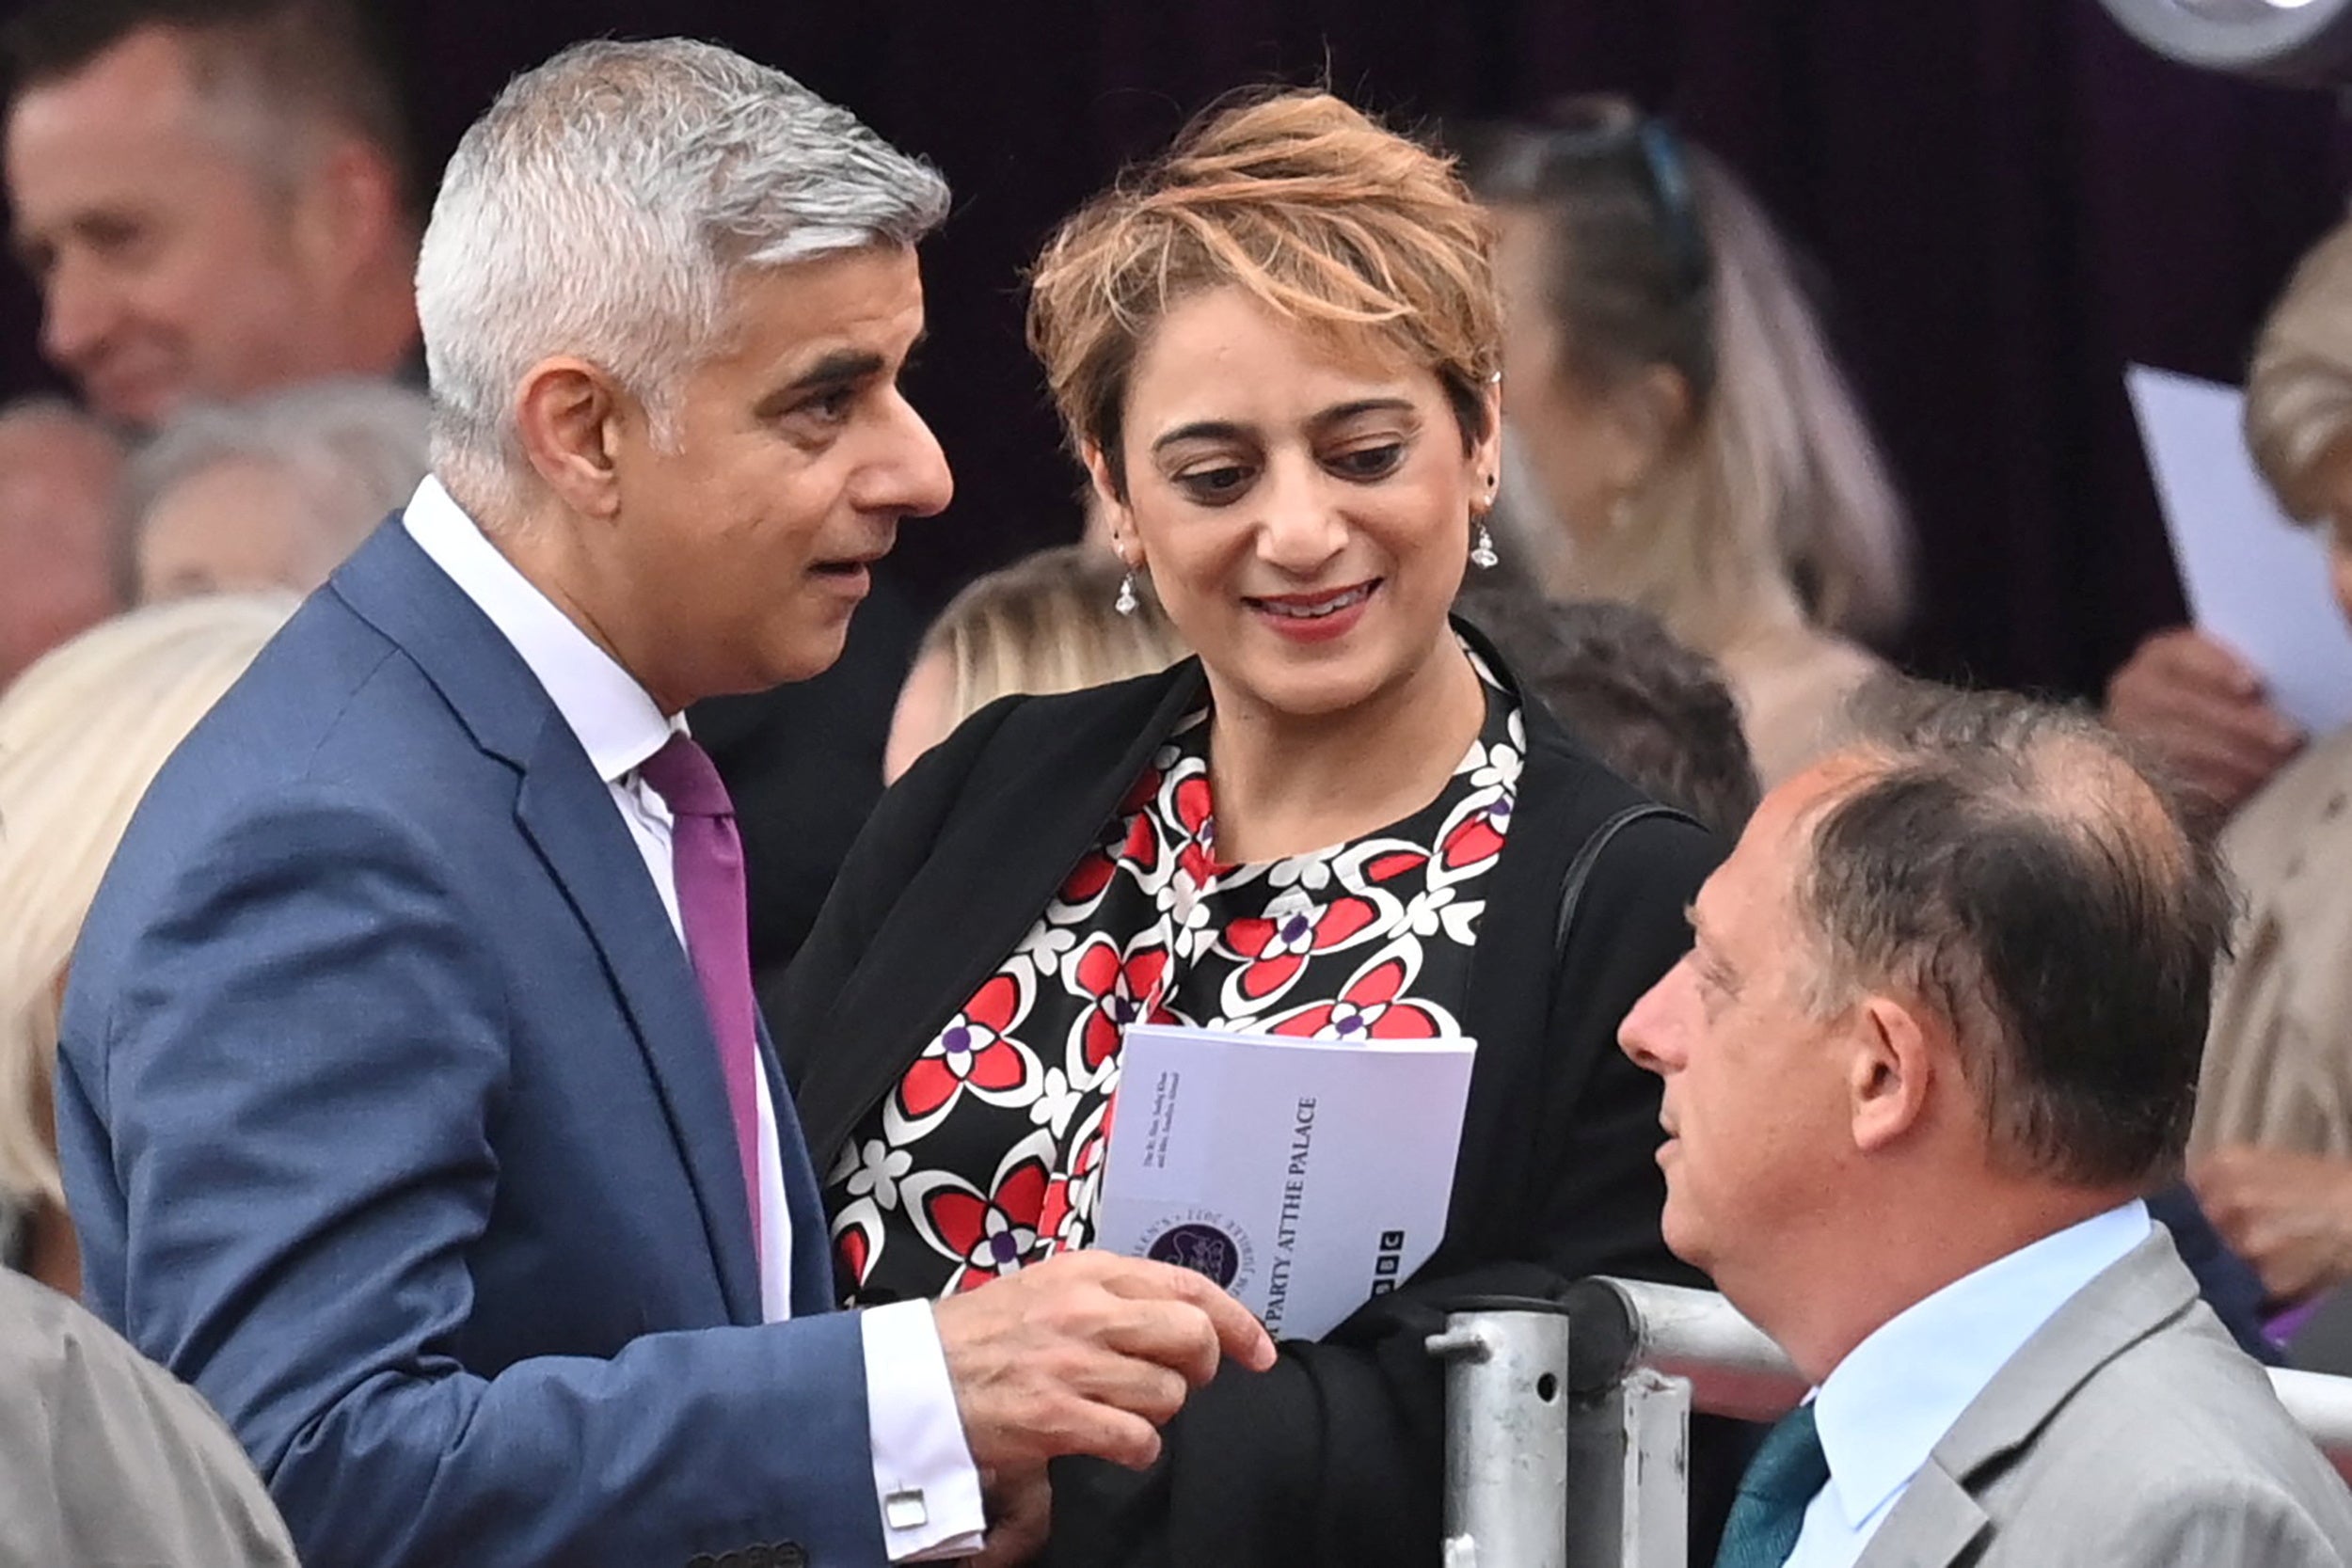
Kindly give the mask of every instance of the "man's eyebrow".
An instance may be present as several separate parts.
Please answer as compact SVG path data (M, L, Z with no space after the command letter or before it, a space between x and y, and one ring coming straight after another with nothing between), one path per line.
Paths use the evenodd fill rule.
M882 355L868 350L841 349L828 352L780 390L788 395L839 387L869 379L882 372L888 363Z

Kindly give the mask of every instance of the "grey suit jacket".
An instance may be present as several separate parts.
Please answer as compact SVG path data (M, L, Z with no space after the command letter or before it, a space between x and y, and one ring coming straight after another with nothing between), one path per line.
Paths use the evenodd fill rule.
M2163 1228L2091 1281L2016 1354L1942 1439L1859 1559L1857 1568L2068 1568L2079 1564L2287 1568L2352 1566L2352 1493L2279 1403L2262 1369L2234 1345L2204 1305Z
M53 1568L65 1564L132 1568L292 1568L296 1560L288 1534L262 1482L230 1432L202 1400L70 1300L22 1275L0 1270L0 1568Z

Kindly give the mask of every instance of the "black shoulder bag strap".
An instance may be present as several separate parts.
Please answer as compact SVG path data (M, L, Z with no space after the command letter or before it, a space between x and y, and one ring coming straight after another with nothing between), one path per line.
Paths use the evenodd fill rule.
M1694 827L1704 827L1685 812L1653 801L1639 801L1622 808L1599 825L1582 846L1565 874L1555 931L1554 953L1555 972L1564 961L1574 920L1583 889L1599 857L1621 831L1638 820L1656 817L1681 821Z

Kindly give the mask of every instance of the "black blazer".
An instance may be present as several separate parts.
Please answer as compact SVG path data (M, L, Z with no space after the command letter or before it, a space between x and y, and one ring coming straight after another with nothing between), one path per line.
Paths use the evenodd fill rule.
M1453 1298L1495 1291L1545 1292L1583 1275L1605 1272L1691 1280L1660 1240L1659 1082L1617 1051L1614 1031L1630 1006L1688 947L1684 909L1722 852L1713 836L1679 818L1643 818L1617 834L1592 868L1564 948L1555 930L1565 875L1596 827L1643 796L1598 764L1537 702L1522 699L1529 747L1512 827L1489 885L1463 1020L1479 1045L1447 1231L1435 1256L1407 1285L1371 1303L1322 1342L1287 1342L1273 1371L1223 1373L1169 1426L1162 1461L1141 1476L1087 1461L1055 1466L1054 1563L1429 1564L1438 1558L1442 1380L1421 1345ZM1190 660L1167 673L1066 696L1006 699L977 714L883 798L781 990L774 1022L813 1156L820 1172L948 1018L1018 943L1174 725L1202 700L1201 667Z

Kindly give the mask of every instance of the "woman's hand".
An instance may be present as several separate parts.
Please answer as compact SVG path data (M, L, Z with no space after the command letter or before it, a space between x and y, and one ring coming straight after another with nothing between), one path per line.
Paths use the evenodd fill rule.
M2113 728L2154 752L2185 785L2201 794L2223 816L2233 813L2299 750L2306 737L2270 704L2258 674L2232 650L2193 628L2183 626L2158 632L2146 639L2107 685L2106 715Z
M2352 1160L2235 1145L2217 1151L2196 1165L2191 1183L2210 1220L2227 1243L2257 1271L2271 1300L2283 1303L2297 1300L2352 1278Z

